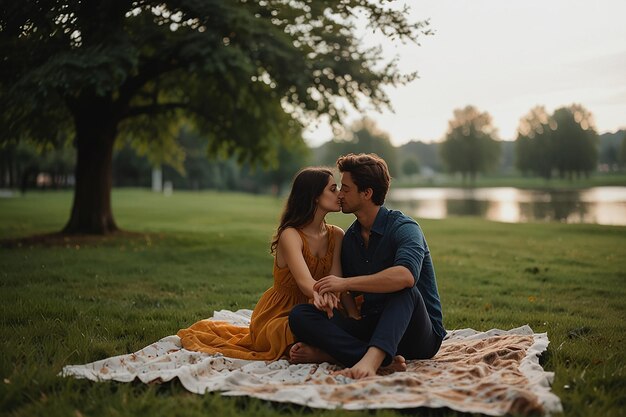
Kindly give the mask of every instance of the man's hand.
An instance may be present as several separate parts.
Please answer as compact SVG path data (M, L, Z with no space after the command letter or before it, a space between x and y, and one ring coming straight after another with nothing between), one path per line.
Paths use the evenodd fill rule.
M336 294L332 293L326 293L322 295L318 292L314 290L313 295L313 303L316 308L322 311L325 311L329 319L334 316L333 309L338 308L339 300Z
M335 276L336 275L329 275L322 278L315 283L313 289L321 295L328 293L333 293L340 294L344 292L349 290L348 285L348 279Z

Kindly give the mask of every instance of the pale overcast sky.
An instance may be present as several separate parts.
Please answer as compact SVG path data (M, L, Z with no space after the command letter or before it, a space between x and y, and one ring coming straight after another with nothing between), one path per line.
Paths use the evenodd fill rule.
M367 113L389 135L396 146L412 140L435 141L443 139L454 109L470 104L490 113L502 139L515 140L519 119L536 105L545 105L549 113L561 106L580 103L593 113L599 133L626 128L626 0L411 0L411 15L416 21L428 18L436 35L422 38L421 46L384 43L384 53L390 57L399 55L401 70L408 71L417 70L420 78L405 86L388 90L395 112L379 113L373 110ZM334 137L330 128L323 120L317 128L311 127L304 134L309 145L317 146ZM361 118L359 114L352 112L348 122ZM380 38L368 35L367 42L378 42Z

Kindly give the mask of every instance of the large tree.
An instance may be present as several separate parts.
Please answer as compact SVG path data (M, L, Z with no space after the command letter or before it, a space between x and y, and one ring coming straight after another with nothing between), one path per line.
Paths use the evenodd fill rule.
M543 106L537 106L532 109L524 116L520 120L516 142L517 167L524 173L530 172L550 180L554 164L554 137L553 132L556 128L556 124L552 117L548 114Z
M555 167L561 177L567 177L571 179L574 174L578 176L582 174L588 175L596 169L598 157L598 135L596 131L592 114L581 105L573 104L572 106L557 108L552 116L556 126L554 133Z
M454 117L449 123L448 131L440 149L442 158L449 171L455 173L460 171L464 180L468 176L473 183L477 173L489 171L497 165L500 152L500 144L497 138L497 131L493 125L491 116L486 112L482 112L472 105L464 108L454 110Z
M325 145L325 154L323 164L334 165L339 155L344 155L350 153L375 153L382 157L387 162L391 175L397 175L396 149L392 144L388 133L379 128L374 120L366 117L351 124L350 129L343 129L339 135Z
M175 136L181 123L187 123L208 139L210 154L237 155L240 161L274 160L282 143L291 142L305 121L327 114L334 123L340 122L346 102L359 109L368 102L379 108L390 104L382 86L409 82L415 74L400 74L394 62L382 62L380 47L363 48L357 38L357 16L364 16L370 28L396 38L413 41L428 30L426 22L407 22L405 11L374 0L313 1L271 0L163 0L157 1L127 0L29 0L3 3L0 13L0 47L2 51L0 95L4 110L0 119L1 143L25 140L62 144L73 143L77 152L75 195L71 215L64 233L107 233L117 229L110 207L111 163L114 143L122 138L180 164Z
M598 136L595 129L592 115L583 106L574 104L570 106L557 109L552 115L548 115L544 107L539 106L534 108L526 115L520 121L516 143L517 151L517 167L524 172L531 172L549 180L555 171L562 177L584 174L588 174L596 168L598 157Z

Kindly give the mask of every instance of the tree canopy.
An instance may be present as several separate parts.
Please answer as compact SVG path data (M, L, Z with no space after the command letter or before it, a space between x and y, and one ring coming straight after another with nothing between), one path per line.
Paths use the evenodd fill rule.
M583 174L588 174L596 168L598 157L598 151L597 146L598 138L591 113L580 105L575 104L570 106L556 109L552 115L548 114L544 107L535 107L524 117L520 121L516 143L517 153L517 166L523 172L530 172L550 180L555 171L562 177Z
M598 137L592 115L582 105L574 104L573 105L556 109L553 115L556 126L554 133L555 166L561 177L584 174L588 175L596 168L598 156Z
M441 156L449 171L454 173L460 172L464 179L467 175L472 181L479 172L485 172L493 168L497 165L500 152L499 142L497 138L497 129L493 126L491 116L486 112L482 112L472 105L464 108L454 110L454 117L449 123L449 127L444 141L441 145Z
M418 161L416 157L411 156L407 158L406 158L402 164L402 170L403 174L409 177L413 176L420 173L420 166Z
M392 144L389 135L378 127L374 121L368 118L364 118L353 123L349 129L344 130L342 134L325 145L325 155L323 163L329 165L334 165L338 156L350 153L374 153L385 159L388 165L391 175L397 175L398 172L396 160L396 149Z
M359 17L367 20L369 28L401 40L416 41L419 35L430 33L426 22L408 22L406 10L392 7L388 2L359 0L321 1L262 0L254 1L193 0L129 1L32 0L21 2L6 2L0 12L0 47L4 53L0 65L0 95L5 109L0 119L0 142L7 143L25 139L62 145L73 143L77 150L75 199L66 232L105 233L116 229L110 207L112 146L120 138L175 165L184 158L175 138L181 124L186 124L208 139L209 155L237 155L240 161L275 161L281 146L300 134L301 125L324 114L334 123L340 123L347 104L359 109L368 103L378 108L390 105L383 86L410 82L416 74L401 74L394 61L384 62L379 47L362 47L356 28Z
M530 110L528 114L522 117L518 129L518 136L516 142L517 157L516 164L522 173L532 172L545 178L550 178L552 174L553 164L553 150L554 144L552 133L556 126L555 122L547 112L543 106L537 106Z

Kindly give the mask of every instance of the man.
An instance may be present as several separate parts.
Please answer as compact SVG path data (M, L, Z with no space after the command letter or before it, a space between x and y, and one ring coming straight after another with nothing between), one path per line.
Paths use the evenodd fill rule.
M375 154L349 154L338 159L337 165L341 174L341 189L339 195L344 213L353 213L357 218L346 231L342 245L342 265L344 278L330 275L319 280L313 288L322 296L328 293L340 294L346 292L363 295L360 320L336 313L330 319L325 312L308 303L295 306L289 317L290 328L300 342L295 344L290 351L290 359L295 363L328 361L338 363L346 367L342 374L357 379L374 375L382 367L388 367L392 370L406 370L405 359L428 359L436 354L446 333L442 320L442 312L432 260L425 238L419 226L414 220L398 211L388 210L383 205L391 181L386 162Z

